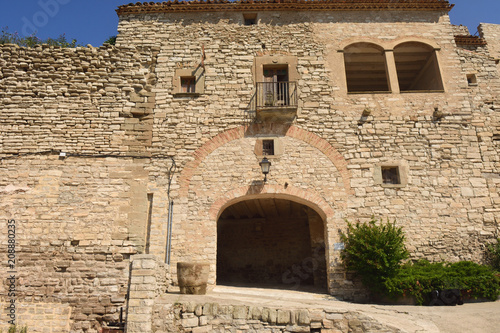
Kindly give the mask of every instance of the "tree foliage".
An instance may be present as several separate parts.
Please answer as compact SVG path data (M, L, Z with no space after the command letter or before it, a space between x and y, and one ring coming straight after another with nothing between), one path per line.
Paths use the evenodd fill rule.
M0 44L14 44L25 47L33 47L44 44L52 46L62 47L67 48L72 48L83 45L77 44L77 39L73 39L69 42L64 34L62 34L57 38L48 38L44 40L36 36L36 33L26 37L21 35L17 32L12 33L8 31L8 27L4 27L1 31L0 40Z
M116 42L117 36L111 36L103 43L105 44L116 45Z
M347 234L342 234L341 237L345 245L341 255L347 269L352 270L361 276L363 283L373 291L383 291L383 284L385 280L396 275L401 265L402 261L409 257L409 253L404 245L405 237L402 228L388 221L378 223L373 217L369 223L362 223L359 222L354 225L348 222L348 229Z

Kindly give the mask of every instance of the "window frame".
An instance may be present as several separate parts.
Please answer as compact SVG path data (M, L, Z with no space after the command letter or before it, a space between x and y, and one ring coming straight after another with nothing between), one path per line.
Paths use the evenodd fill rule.
M440 55L441 47L434 41L429 39L410 37L397 39L389 42L374 38L364 39L350 39L342 42L337 51L341 55L337 60L342 62L343 89L347 95L386 94L412 94L416 93L421 94L437 93L441 94L447 91L445 78L442 68L441 53ZM368 91L364 92L360 91L349 91L347 81L348 76L345 61L345 51L358 44L363 45L374 45L380 48L384 52L386 67L386 74L388 78L389 87L389 91ZM432 51L432 56L435 67L435 78L439 79L440 85L439 90L427 89L408 90L404 89L401 91L395 55L395 50L405 44L410 44L421 45Z
M181 76L180 79L181 89L181 93L196 93L196 78L193 76Z
M390 72L389 74L390 69L388 65L387 51L381 46L372 42L356 42L358 43L353 43L346 46L342 49L344 68L344 72L346 88L348 94L391 94L393 91L391 81ZM377 62L383 69L385 77L384 83L387 89L365 90L358 90L354 89L350 90L349 88L353 81L352 77L352 73L348 72L348 67L355 63L349 59L351 56L355 56L360 54L366 55L371 54L375 57L380 56L384 60L381 62ZM350 51L351 49L355 50L357 48L364 49L365 52L358 52ZM367 79L362 80L366 82L374 81ZM364 75L369 75L362 71ZM383 82L380 78L378 81ZM368 50L372 52L366 52Z
M254 153L259 160L265 157L269 159L279 158L282 154L283 156L284 149L283 144L280 139L279 137L271 137L263 136L265 137L260 137L256 139L254 150ZM268 155L264 153L264 142L266 141L273 141L273 155Z
M196 68L179 68L175 70L173 81L173 93L174 97L197 97L204 93L205 77L205 72L203 67L199 66ZM194 79L194 85L193 87L194 91L190 92L183 91L183 79L187 78Z
M275 140L273 139L262 139L262 155L267 156L273 156L275 155L275 151L274 144Z
M405 188L408 184L408 172L409 168L406 161L402 161L398 162L394 161L392 162L386 162L375 165L373 174L374 178L374 184L379 185L384 188ZM389 183L384 183L383 170L385 169L389 169L391 168L397 168L397 171L399 180L399 184Z

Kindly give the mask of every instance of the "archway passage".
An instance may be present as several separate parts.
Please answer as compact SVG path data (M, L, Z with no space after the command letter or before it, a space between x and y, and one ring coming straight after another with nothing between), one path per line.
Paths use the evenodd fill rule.
M314 286L316 290L320 289L326 292L326 262L325 257L324 222L317 212L305 205L288 200L273 198L263 198L243 201L234 204L226 208L220 215L218 222L217 261L217 284L223 284L243 286L257 286L262 287L269 286L290 289L294 289Z

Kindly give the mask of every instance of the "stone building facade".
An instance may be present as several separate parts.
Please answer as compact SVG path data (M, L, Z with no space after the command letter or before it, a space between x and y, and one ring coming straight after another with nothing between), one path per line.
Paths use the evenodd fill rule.
M498 238L500 214L499 25L481 24L479 37L471 37L466 29L449 24L449 1L290 1L190 2L138 3L119 7L118 45L69 49L42 47L28 49L10 45L0 46L0 226L7 231L9 220L16 222L16 303L27 310L17 316L36 327L45 315L35 316L40 305L59 319L50 332L94 332L104 323L118 320L120 310L145 304L127 304L131 272L133 254L149 254L163 263L158 270L167 270L162 286L175 285L176 261L203 261L211 263L210 284L271 285L295 288L310 285L344 299L358 299L360 288L345 271L340 260L340 236L348 221L388 218L404 228L412 259L484 261L484 247ZM259 163L265 156L272 164L265 183ZM2 307L9 302L7 282L0 289ZM2 282L9 278L7 260L2 260ZM0 245L8 249L8 232L1 232ZM144 298L154 298L157 288Z

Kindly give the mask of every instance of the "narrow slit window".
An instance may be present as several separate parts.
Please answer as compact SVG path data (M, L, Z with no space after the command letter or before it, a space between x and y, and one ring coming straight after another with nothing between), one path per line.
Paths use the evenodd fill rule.
M264 140L262 141L263 145L262 149L263 155L274 155L274 140Z
M388 167L383 167L381 168L382 176L382 180L383 184L401 184L401 180L399 172L399 168L397 166L395 167L392 166Z
M181 92L184 93L195 93L195 85L196 87L195 77L193 76L189 76L187 77L181 77Z

